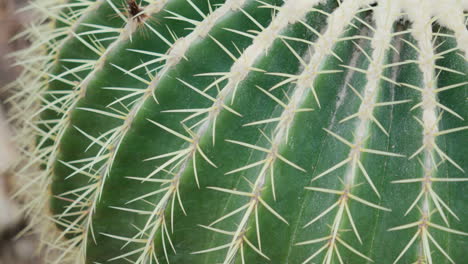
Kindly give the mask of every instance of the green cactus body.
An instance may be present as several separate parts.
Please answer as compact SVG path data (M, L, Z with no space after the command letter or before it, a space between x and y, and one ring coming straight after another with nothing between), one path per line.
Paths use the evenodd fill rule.
M32 47L17 54L18 61L26 67L21 79L9 87L17 92L12 99L12 122L18 130L18 142L25 154L18 166L19 195L27 201L25 208L32 220L31 228L41 233L49 263L243 263L384 263L464 263L468 244L468 197L466 116L468 32L465 25L468 2L462 1L322 0L211 0L92 1L70 0L63 4L51 1L33 4L42 14L26 33L33 41Z

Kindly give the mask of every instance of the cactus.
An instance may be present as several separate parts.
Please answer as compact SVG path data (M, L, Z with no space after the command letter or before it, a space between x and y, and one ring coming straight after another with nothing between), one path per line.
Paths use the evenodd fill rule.
M457 0L283 0L128 0L67 0L36 1L30 4L38 19L21 35L31 39L31 47L15 54L19 65L24 66L23 76L7 88L12 91L10 116L23 157L17 165L18 197L24 200L24 210L31 218L30 229L39 233L48 263L247 263L384 263L466 263L468 207L467 162L467 83L468 33L466 26L467 1Z

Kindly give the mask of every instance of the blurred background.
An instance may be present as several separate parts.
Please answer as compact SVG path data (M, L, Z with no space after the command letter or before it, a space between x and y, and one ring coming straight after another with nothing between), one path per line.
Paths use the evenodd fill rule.
M15 148L11 140L12 137L6 121L5 113L8 106L4 103L9 94L1 91L0 96L0 264L41 264L40 258L37 255L37 240L35 236L31 235L27 235L17 238L18 233L22 231L27 224L27 220L21 215L18 204L10 198L13 192L11 183L14 181L14 174L8 169L15 157ZM24 25L28 24L29 18L27 12L17 13L16 10L24 6L28 0L0 0L0 89L15 79L18 74L21 70L19 67L12 67L13 63L12 59L8 58L8 54L16 50L24 48L28 45L27 41L19 39L11 42L10 39L17 34L22 31Z

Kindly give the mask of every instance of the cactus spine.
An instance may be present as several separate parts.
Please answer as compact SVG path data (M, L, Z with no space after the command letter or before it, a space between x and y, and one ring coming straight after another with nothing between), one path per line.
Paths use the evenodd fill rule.
M19 64L25 68L21 78L7 88L15 93L11 98L11 121L17 130L17 141L24 155L18 162L18 196L25 200L24 209L32 219L30 228L40 233L49 263L243 263L463 263L468 240L467 180L466 117L468 34L466 27L467 1L404 0L267 0L173 0L119 1L50 0L31 3L38 20L23 33L34 43L30 48L15 54Z

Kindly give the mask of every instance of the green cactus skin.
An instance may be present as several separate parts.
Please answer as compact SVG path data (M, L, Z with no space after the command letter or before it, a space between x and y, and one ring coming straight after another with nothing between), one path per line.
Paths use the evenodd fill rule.
M40 234L47 263L191 263L195 264L378 263L417 263L422 264L465 263L468 238L467 131L467 82L468 31L465 25L468 2L463 0L327 0L151 0L141 1L101 0L48 0L31 3L38 17L23 35L32 40L32 46L14 55L25 72L8 89L16 93L11 99L11 122L17 130L17 143L24 154L17 167L19 197L25 200L24 211L31 217L30 229Z

